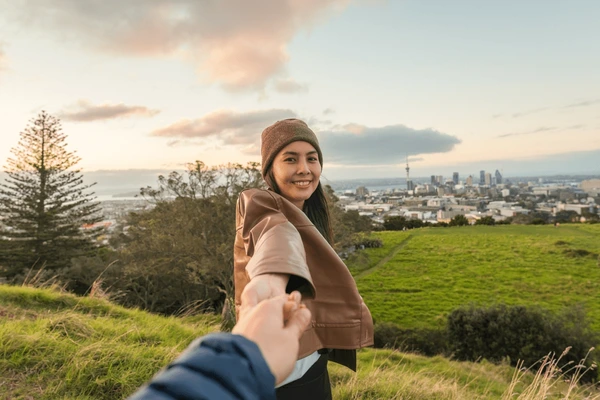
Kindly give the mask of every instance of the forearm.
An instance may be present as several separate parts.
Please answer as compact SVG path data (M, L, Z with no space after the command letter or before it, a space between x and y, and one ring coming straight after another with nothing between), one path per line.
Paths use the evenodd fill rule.
M242 399L246 400L275 399L274 387L275 379L262 355L261 351L255 343L239 335L223 334L212 334L195 341L172 363L157 375L145 386L133 395L129 400L183 400L202 399L206 400L219 399Z

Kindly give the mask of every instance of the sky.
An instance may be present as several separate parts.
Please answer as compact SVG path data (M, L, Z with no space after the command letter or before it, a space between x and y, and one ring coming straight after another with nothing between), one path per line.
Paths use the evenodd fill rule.
M304 119L317 134L324 154L323 178L336 179L404 176L407 157L412 176L479 174L479 170L502 171L505 175L600 174L600 2L593 0L507 0L503 1L447 0L157 0L133 1L65 0L0 1L0 165L4 165L24 128L42 109L61 119L69 150L78 152L84 172L137 170L164 171L179 169L198 159L210 165L260 160L260 132L275 121L292 117Z

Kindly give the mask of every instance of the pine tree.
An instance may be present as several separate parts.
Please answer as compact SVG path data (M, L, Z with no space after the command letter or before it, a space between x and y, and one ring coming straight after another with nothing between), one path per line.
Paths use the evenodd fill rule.
M92 225L102 219L99 206L94 197L88 190L92 185L84 185L81 170L75 167L80 158L67 150L65 141L67 136L63 133L59 119L43 111L35 119L30 122L21 134L17 147L11 149L12 157L7 160L5 170L7 177L4 183L0 183L0 226L4 225L0 234L0 274L9 277L15 276L25 268L55 270L69 266L71 258L92 253L97 247L94 243L101 229L83 229L83 227Z

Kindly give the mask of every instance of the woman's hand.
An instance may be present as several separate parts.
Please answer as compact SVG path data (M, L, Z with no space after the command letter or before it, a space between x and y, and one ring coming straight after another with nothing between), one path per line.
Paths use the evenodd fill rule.
M285 274L263 274L255 277L246 285L241 295L241 312L244 313L244 308L248 307L250 308L255 306L262 301L267 299L286 294L286 287L289 280L289 275Z

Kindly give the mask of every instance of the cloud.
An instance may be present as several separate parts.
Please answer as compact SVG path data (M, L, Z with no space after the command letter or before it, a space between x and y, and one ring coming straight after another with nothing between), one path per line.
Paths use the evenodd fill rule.
M288 94L295 93L308 92L308 84L301 84L290 78L286 79L279 79L275 80L274 85L276 91L280 93Z
M328 115L336 112L335 111L335 110L331 108L325 108L327 109L323 110L323 115Z
M66 121L86 122L136 116L147 117L151 117L161 112L157 110L152 110L142 106L128 106L124 104L112 104L94 105L85 100L80 100L75 104L64 109L58 114L60 118Z
M574 108L583 107L600 104L600 99L593 99L591 100L583 101L567 105L560 107L543 107L525 111L511 114L512 118L518 118L546 111L553 110ZM506 116L503 114L495 114L491 117L496 119Z
M113 54L143 57L177 56L194 62L202 75L230 90L264 89L267 81L283 71L289 58L287 46L300 30L307 29L327 16L346 7L351 0L230 0L208 1L184 0L109 1L50 0L41 2L25 2L12 6L18 14L12 18L48 33L53 33L60 37Z
M583 107L593 105L600 104L600 99L596 99L594 100L584 101L568 105L563 108L572 108Z
M513 136L517 136L526 135L544 132L555 131L559 132L562 131L566 131L577 130L585 128L587 126L582 124L577 124L579 125L575 125L563 128L553 127L541 127L534 130L498 135L497 138L504 138Z
M405 162L407 156L451 151L461 140L454 136L431 129L425 129L419 130L410 128L403 125L393 125L377 128L356 124L348 124L337 130L318 132L319 141L324 155L325 161L337 164L354 165L373 165L396 164Z
M555 127L541 127L534 130L521 132L511 133L499 135L496 137L501 138L503 138L513 136L517 136L526 135L543 132L552 131L558 129Z
M254 111L239 113L229 110L221 110L210 113L200 118L191 120L182 120L163 128L151 132L150 136L166 137L171 138L169 145L173 146L178 144L176 139L183 139L188 141L196 139L207 139L212 138L217 139L226 145L237 145L246 146L245 152L253 154L257 153L261 133L266 127L281 119L296 117L294 112L288 109L270 109L268 110Z

